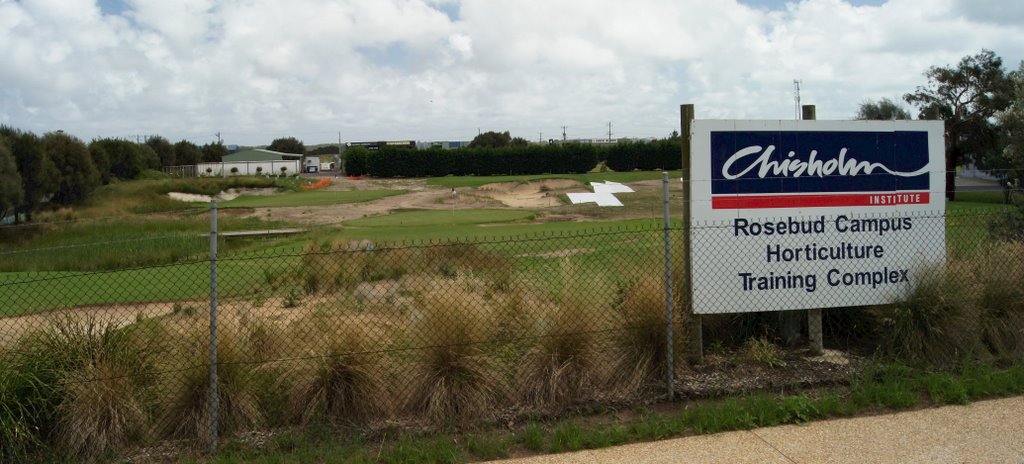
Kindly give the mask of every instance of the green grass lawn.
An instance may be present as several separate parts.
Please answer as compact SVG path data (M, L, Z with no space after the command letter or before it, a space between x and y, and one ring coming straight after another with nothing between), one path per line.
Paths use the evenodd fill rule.
M659 171L635 171L633 172L612 172L577 174L551 174L507 176L451 176L432 178L427 181L428 185L434 185L448 187L477 187L491 183L506 182L526 182L547 179L571 179L585 183L589 182L606 181L625 183L657 179L661 179L663 174ZM681 171L672 171L668 173L670 179L678 179L681 175Z
M0 244L0 260L0 307L0 315L12 315L52 308L92 304L161 301L202 298L208 293L208 263L180 264L181 260L204 260L209 242L199 235L209 227L206 213L188 214L176 218L150 217L109 221L86 221L72 227L48 226L46 233ZM297 256L311 240L323 242L350 239L369 239L378 244L399 246L427 241L483 242L481 248L511 256L525 269L535 269L534 275L520 277L558 280L560 271L548 265L543 253L577 249L586 250L562 260L581 269L601 269L644 264L654 256L660 258L660 220L644 219L577 222L534 222L536 212L512 209L406 211L348 221L339 228L319 228L305 235L272 239L225 241L221 247L223 295L249 295L266 283L268 275L298 264ZM1001 204L998 196L967 193L947 205L947 246L952 257L969 255L988 238L988 222L992 214L1010 210L1009 206ZM247 197L235 201L282 201L276 205L291 205L349 201L400 194L396 191L320 192L292 192L274 197ZM222 221L223 230L270 227L276 224L226 216ZM146 239L155 236L172 236L175 241ZM42 248L33 252L21 253L26 248ZM624 173L631 175L649 175L657 173ZM674 236L681 241L682 233L677 231ZM136 266L144 269L117 270Z
M368 217L343 222L346 227L361 227L384 228L403 227L456 226L476 224L489 224L531 220L535 217L535 213L523 210L501 209L456 209L451 210L423 210L403 211L385 215Z
M276 195L254 196L244 195L230 201L218 203L219 207L229 208L234 207L264 208L279 207L316 206L357 203L371 201L390 196L405 194L405 190L371 190L329 191L319 190L317 191L302 191L288 192Z

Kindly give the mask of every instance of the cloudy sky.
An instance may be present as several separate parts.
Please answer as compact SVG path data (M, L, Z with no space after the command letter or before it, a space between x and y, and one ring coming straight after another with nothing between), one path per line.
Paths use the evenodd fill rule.
M610 121L613 137L664 137L679 126L678 104L695 103L698 118L790 119L794 116L793 79L802 80L802 102L817 105L819 119L849 119L864 99L897 98L925 82L922 73L931 65L949 65L984 48L994 50L1012 70L1024 59L1024 2L1009 0L367 0L338 1L300 0L0 0L0 123L40 133L61 128L84 139L157 134L206 144L219 131L228 144L265 145L278 136L295 136L309 144L344 141L390 139L469 140L480 130L506 130L528 139L561 137L562 125L570 138L606 137Z

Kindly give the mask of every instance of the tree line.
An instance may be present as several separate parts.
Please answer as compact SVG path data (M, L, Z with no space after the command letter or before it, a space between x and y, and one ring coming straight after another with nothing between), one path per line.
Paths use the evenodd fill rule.
M344 159L346 173L353 176L368 175L375 177L434 177L450 175L474 175L479 176L502 175L559 174L583 173L591 171L602 161L610 168L617 171L668 169L679 169L681 164L679 138L649 142L624 141L608 147L577 143L542 144L516 143L513 138L504 143L481 143L454 150L447 150L437 147L421 150L406 147L386 146L373 150L362 147L352 147L345 151Z
M31 220L33 212L48 206L67 206L81 203L100 186L121 180L138 179L146 169L157 170L164 166L205 162L218 162L229 152L221 143L212 143L200 146L186 140L172 144L163 137L154 136L141 143L112 138L96 139L87 144L78 138L60 131L50 132L41 136L8 126L0 126L0 220L13 214L16 222Z

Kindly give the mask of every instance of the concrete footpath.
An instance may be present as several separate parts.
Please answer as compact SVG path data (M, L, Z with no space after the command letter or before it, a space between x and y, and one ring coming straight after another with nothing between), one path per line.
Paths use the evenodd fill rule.
M789 425L626 445L612 448L498 461L502 464L595 463L947 463L1024 463L1024 396L1004 399L982 401L963 406L950 406L875 416L820 421L802 425Z

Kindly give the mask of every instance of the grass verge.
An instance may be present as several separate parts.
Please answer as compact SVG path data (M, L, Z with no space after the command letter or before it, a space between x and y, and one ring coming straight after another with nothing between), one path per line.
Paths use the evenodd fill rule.
M899 411L913 408L967 403L971 401L1024 393L1024 364L1001 368L986 364L966 364L949 371L933 371L889 364L870 366L851 380L849 386L793 395L762 393L663 407L658 411L645 410L635 411L631 420L575 417L551 422L531 422L512 430L482 430L461 433L401 434L394 438L386 434L375 439L360 437L345 439L319 429L297 434L286 432L286 439L277 438L259 450L236 441L229 443L220 454L209 458L185 461L226 463L245 462L400 462L415 463L466 462L543 453L553 453L609 447L628 443L806 422L823 419Z

